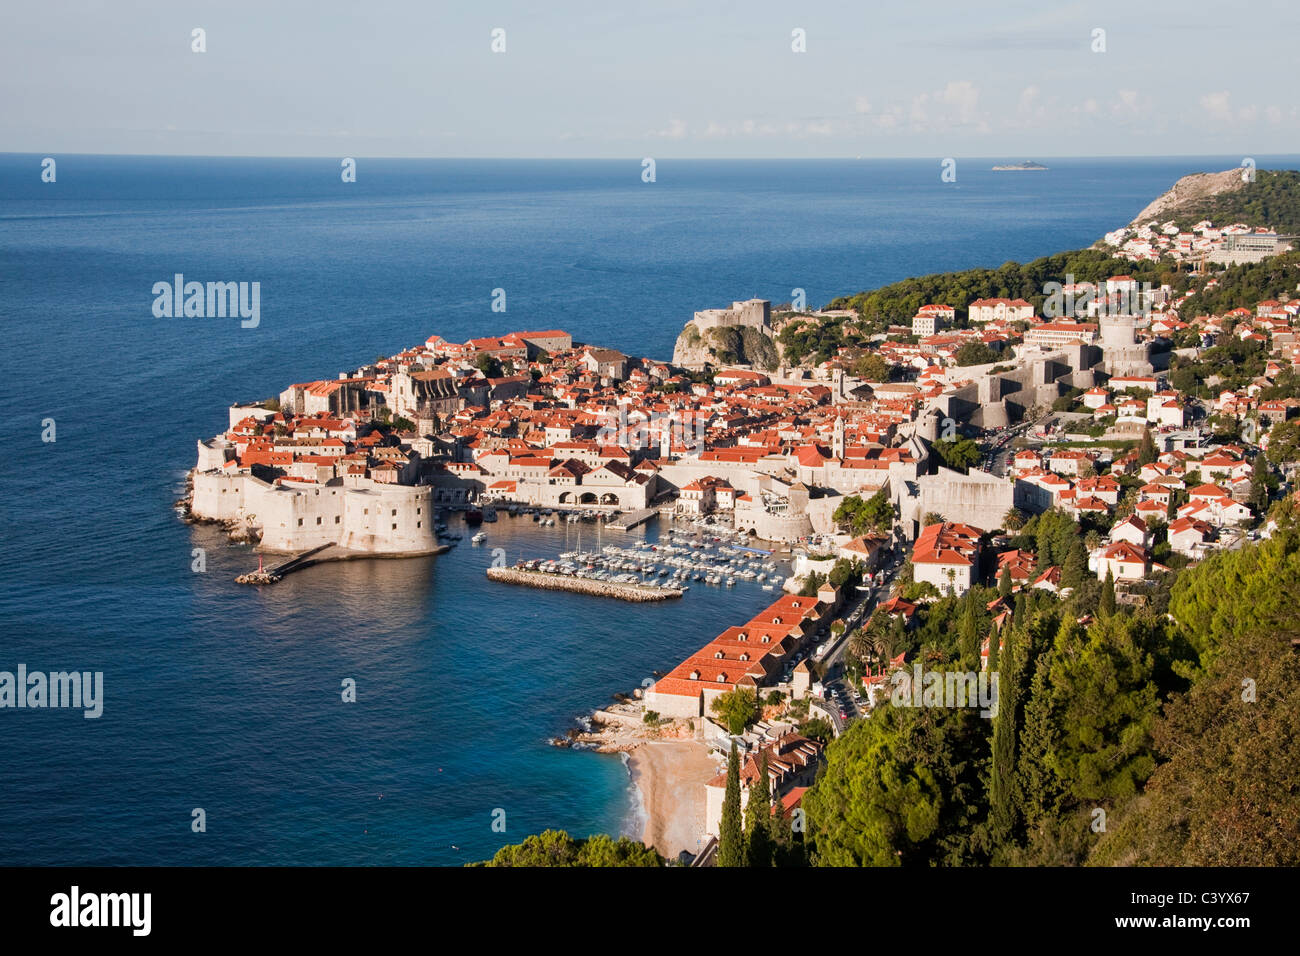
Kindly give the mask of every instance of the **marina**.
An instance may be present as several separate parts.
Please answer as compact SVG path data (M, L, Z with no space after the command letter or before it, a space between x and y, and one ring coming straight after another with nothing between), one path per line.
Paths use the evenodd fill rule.
M511 570L550 578L586 581L668 592L679 597L696 584L727 588L743 584L757 584L764 590L774 590L786 580L771 552L736 544L743 536L726 529L710 527L698 532L669 526L654 539L648 537L632 543L602 544L598 540L594 547L584 551L579 533L576 545L552 557L535 557L516 560ZM585 593L604 593L598 590L580 588Z

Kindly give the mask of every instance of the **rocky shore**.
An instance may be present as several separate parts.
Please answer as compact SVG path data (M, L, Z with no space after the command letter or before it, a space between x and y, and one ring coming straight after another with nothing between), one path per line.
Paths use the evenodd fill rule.
M637 602L661 601L681 597L683 592L677 589L596 580L515 568L490 568L486 572L489 580L544 589L560 590Z
M191 472L186 479L187 491L186 496L174 502L174 507L184 522L192 524L220 526L231 542L257 544L261 539L260 530L238 519L215 519L196 516L192 511L193 480Z

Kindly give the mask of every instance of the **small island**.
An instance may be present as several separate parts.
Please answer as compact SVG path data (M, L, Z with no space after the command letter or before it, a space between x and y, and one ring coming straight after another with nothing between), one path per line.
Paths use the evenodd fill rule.
M1031 161L1026 161L1018 164L998 165L992 167L992 171L1018 171L1041 170L1048 170L1047 166Z

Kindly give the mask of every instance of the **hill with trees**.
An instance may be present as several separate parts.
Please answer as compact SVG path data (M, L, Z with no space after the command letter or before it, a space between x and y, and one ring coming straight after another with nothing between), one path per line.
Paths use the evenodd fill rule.
M1036 592L1019 592L999 649L990 653L1000 676L998 713L984 721L975 709L896 707L885 701L828 747L826 767L805 799L812 863L827 865L1297 865L1300 861L1300 760L1289 743L1300 730L1300 609L1290 597L1300 579L1300 535L1291 506L1274 511L1282 526L1265 542L1215 556L1165 582L1168 615L1159 601L1119 609L1090 578L1063 602ZM966 670L972 665L971 640L961 636L973 622L980 636L993 630L981 611L990 589L974 589L966 598L946 598L928 606L917 656L928 670ZM1055 554L1077 549L1059 527L1044 525L1028 531Z
M1256 227L1267 227L1283 234L1300 234L1300 172L1293 170L1257 170L1253 181L1243 181L1242 170L1231 170L1221 175L1229 177L1231 188L1194 196L1182 201L1176 201L1158 214L1134 222L1143 223L1157 217L1161 222L1172 220L1180 229L1188 230L1201 220L1209 220L1217 226L1240 222Z

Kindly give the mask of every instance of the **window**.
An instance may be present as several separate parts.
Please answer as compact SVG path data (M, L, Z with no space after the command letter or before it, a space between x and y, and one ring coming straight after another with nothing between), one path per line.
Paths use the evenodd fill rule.
M297 524L300 528L303 524L303 519L298 517L297 522Z
M319 515L316 519L316 521L317 525L321 525L323 519Z
M395 523L393 523L391 527L392 527L392 530L396 530L397 528L397 524Z
M340 516L336 515L334 518L334 523L339 525L340 521Z
M391 514L392 516L396 516L397 512L397 510L396 509L392 509Z

